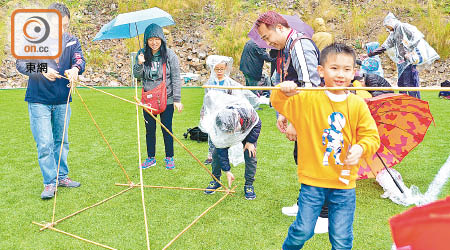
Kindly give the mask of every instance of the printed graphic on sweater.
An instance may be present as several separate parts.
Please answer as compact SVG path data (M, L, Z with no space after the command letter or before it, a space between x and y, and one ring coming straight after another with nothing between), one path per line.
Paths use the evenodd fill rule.
M342 113L336 112L332 112L328 117L328 123L330 126L330 128L324 129L322 136L322 143L323 145L327 144L327 146L324 154L323 163L324 166L329 166L328 159L332 151L334 152L333 156L334 156L336 166L337 165L344 165L340 159L340 155L344 146L344 140L342 130L345 126L346 121Z

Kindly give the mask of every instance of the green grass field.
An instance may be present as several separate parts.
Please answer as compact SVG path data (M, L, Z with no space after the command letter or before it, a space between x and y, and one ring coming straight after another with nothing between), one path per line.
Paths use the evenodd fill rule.
M255 182L256 200L247 202L243 197L244 169L242 165L233 169L238 187L235 195L226 199L212 210L173 244L170 249L220 249L233 250L250 249L265 250L280 249L290 225L295 218L281 215L281 207L292 205L296 200L299 186L292 156L293 145L279 133L275 126L275 111L265 105L259 112L263 125L258 145L258 169ZM29 126L27 103L23 101L25 90L2 90L0 94L0 193L0 249L102 249L95 246L50 230L39 232L39 228L31 222L50 222L52 217L53 201L41 201L40 196L42 189L42 178L37 161L36 147ZM56 210L56 220L93 204L126 188L113 185L117 183L126 183L126 179L90 119L79 98L75 96L72 105L72 116L69 130L70 150L69 159L70 175L73 179L82 182L82 187L75 189L59 189ZM134 189L120 196L58 224L57 228L118 249L146 249L145 232L140 190ZM221 192L208 196L201 191L154 189L145 189L145 193L151 249L161 249L183 229L212 204L222 197ZM424 192L450 153L450 102L437 98L437 92L424 93L422 98L429 101L436 124L431 126L423 142L408 155L396 169L401 173L407 186L416 185ZM139 182L136 122L136 110L134 106L111 97L88 89L79 90L99 125L134 183ZM390 249L392 243L388 220L392 216L408 209L380 197L384 190L372 179L357 181L357 207L354 225L354 249ZM158 166L144 171L144 184L171 186L205 188L211 177L175 142L175 155L176 169L172 171L165 170L162 162L164 157L162 135L158 128L157 151ZM186 110L174 115L174 134L201 160L206 159L207 143L199 143L181 138L186 129L197 125L204 90L198 88L190 89L182 89L182 101ZM314 236L305 246L306 250L331 249L326 233ZM111 93L132 100L134 89L106 89ZM140 109L139 113L142 151L141 156L145 158L145 130ZM450 185L446 184L440 195L440 199L450 194Z

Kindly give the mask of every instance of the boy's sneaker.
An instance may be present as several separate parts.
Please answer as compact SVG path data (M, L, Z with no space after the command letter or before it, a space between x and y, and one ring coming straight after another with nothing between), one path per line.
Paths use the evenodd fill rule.
M216 189L218 189L220 186L221 185L217 182L213 180L213 181L210 182L208 186L204 192L206 194L214 194Z
M254 200L256 197L256 195L254 191L254 187L251 185L246 185L244 186L245 198L248 200Z
M146 169L150 167L156 166L156 159L153 157L149 157L141 164L141 168L144 169Z
M282 213L288 216L296 216L298 212L298 206L296 202L293 206L289 207L283 207L282 209Z
M48 185L44 185L44 189L42 193L41 194L41 199L49 199L53 198L55 193L56 187L54 184L46 184Z
M174 161L173 157L165 157L164 162L165 160L166 169L171 170L175 168Z
M58 186L60 187L64 187L75 188L80 186L81 184L78 182L72 180L68 177L67 177L63 179L58 181Z

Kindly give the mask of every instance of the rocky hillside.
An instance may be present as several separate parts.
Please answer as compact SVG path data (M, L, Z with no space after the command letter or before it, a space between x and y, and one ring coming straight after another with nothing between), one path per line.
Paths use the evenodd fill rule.
M73 33L79 38L82 43L84 54L95 63L87 64L87 68L80 80L86 84L100 86L131 86L131 59L126 40L107 40L92 42L93 38L103 25L113 19L118 11L118 4L114 1L107 1L101 2L97 1L96 4L90 4L72 14L71 22ZM192 15L174 16L175 26L168 27L164 30L169 41L169 45L179 57L182 72L191 72L201 75L199 80L185 83L185 85L200 85L210 76L205 64L205 58L209 55L217 53L212 43L208 42L205 32L216 24L218 20L213 20L206 15L199 16ZM0 81L0 88L7 88L26 87L27 78L15 70L15 59L11 56L9 46L6 46L7 57L1 62ZM437 85L441 82L450 78L450 59L435 62L431 67L420 70L421 85ZM357 38L347 39L340 28L339 20L329 20L328 24L329 28L336 36L336 40L354 45L362 41L370 41L374 39L363 33ZM391 83L396 83L397 78L395 66L386 55L382 55L383 65L385 76ZM384 16L379 16L377 21L370 22L367 30L381 29L380 25ZM239 81L244 82L242 75L239 71L237 66L231 76ZM296 9L295 1L286 1L282 8ZM278 1L274 1L269 7L279 8ZM204 6L204 11L208 12L211 6ZM408 17L398 17L404 21L408 22ZM364 52L358 49L359 54Z

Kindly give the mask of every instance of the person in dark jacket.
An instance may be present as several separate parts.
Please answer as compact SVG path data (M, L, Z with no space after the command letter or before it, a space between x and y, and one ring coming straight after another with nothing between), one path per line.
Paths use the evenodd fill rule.
M256 198L256 193L255 195L253 184L257 166L256 147L261 128L261 121L255 110L252 107L228 106L226 108L218 113L215 120L215 129L219 131L219 134L231 135L248 133L242 142L244 149L245 171L245 184L244 188L245 198L248 200L252 200ZM228 182L230 186L232 182L235 178L231 171L231 168L228 156L228 151L229 147L219 148L215 147L212 157L212 172L215 177L220 180L222 170L226 173ZM219 183L214 180L212 180L206 189L205 194L213 194L216 189L220 187Z
M391 87L391 84L384 78L376 74L363 74L362 81L362 86L369 87ZM394 91L393 91L392 91L370 90L372 91L367 91L374 97L375 97L382 94L390 93L394 93Z
M144 35L144 48L137 53L136 63L133 67L133 73L136 78L142 80L144 91L148 91L158 86L163 80L164 67L166 72L167 106L165 111L160 114L161 121L168 130L172 133L172 123L174 108L181 112L183 108L181 101L181 83L179 61L177 56L171 49L166 46L166 40L162 28L156 24L150 24L146 29ZM144 110L143 115L144 115L146 130L147 156L146 160L142 163L141 168L145 169L156 165L155 152L156 154L156 121ZM174 158L173 139L171 135L165 130L161 128L163 135L165 147L165 167L170 170L175 168Z
M74 36L70 35L68 30L70 18L70 13L68 9L64 4L58 3L53 3L48 8L57 10L61 13L62 19L62 52L59 58L54 60L16 60L16 67L19 72L29 77L28 84L25 96L25 100L28 104L31 131L37 146L38 160L43 178L44 189L41 195L41 199L49 199L53 197L56 189L56 185L64 187L79 187L81 183L71 180L68 176L69 169L67 160L69 148L68 135L68 130L71 112L70 104L67 101L71 89L68 87L69 81L61 77L65 75L72 80L77 80L79 75L83 73L85 69L85 61L79 40ZM47 70L40 72L30 70L28 64L47 64ZM59 174L56 173L59 166ZM62 149L60 143L63 142ZM71 96L68 101L71 102Z
M258 47L256 43L252 40L249 40L245 45L243 51L241 55L240 66L240 71L244 74L246 81L246 86L257 86L258 82L261 81L264 61L271 62L275 61L276 57L272 59L265 49ZM258 95L258 91L253 91L254 93Z

